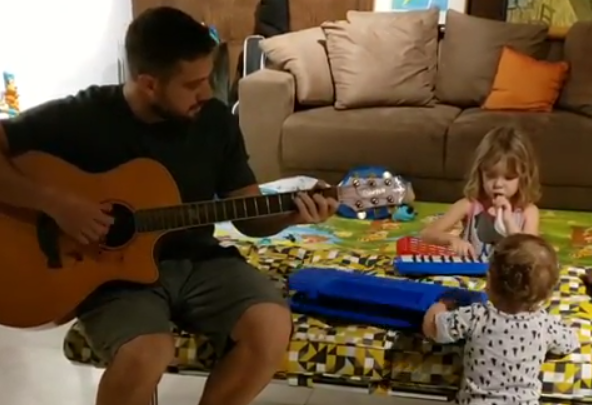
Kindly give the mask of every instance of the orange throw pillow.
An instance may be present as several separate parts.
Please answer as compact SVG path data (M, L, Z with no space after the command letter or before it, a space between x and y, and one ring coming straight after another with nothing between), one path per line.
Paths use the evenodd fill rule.
M504 47L502 52L494 82L490 93L482 106L483 109L492 110L514 110L548 112L552 111L553 107L559 96L563 85L567 77L569 66L566 62L555 62L541 61L520 53L508 47Z

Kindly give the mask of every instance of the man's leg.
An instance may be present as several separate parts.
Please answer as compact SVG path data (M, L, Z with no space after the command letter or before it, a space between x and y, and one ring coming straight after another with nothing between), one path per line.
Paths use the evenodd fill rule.
M94 350L107 361L108 365L100 381L96 405L147 405L162 375L174 357L174 343L170 331L170 317L169 304L161 287L132 286L134 287L116 287L102 288L96 292L80 306L78 316Z
M265 276L239 258L220 258L198 264L182 289L181 296L184 302L178 316L180 326L187 330L204 333L211 338L219 355L225 354L208 378L201 400L199 405L248 405L270 381L279 368L286 353L292 329L291 315L282 295Z

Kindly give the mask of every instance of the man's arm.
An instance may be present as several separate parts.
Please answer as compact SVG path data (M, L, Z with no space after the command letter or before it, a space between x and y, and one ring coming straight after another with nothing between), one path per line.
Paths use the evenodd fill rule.
M227 198L257 196L261 194L256 178L248 162L248 157L243 136L236 116L226 110L222 121L225 125L225 139L224 164L217 176L217 193L220 198ZM237 221L233 223L240 232L250 237L264 237L274 235L293 224L290 215L278 215L271 217L266 217L249 220Z
M286 228L294 224L290 214L286 214L249 220L237 221L233 223L238 230L245 235L253 237L265 237L275 235L279 233ZM256 183L229 193L227 197L244 197L261 195L259 187Z
M255 176L248 163L248 156L238 122L237 117L228 113L226 132L227 139L225 147L224 164L218 176L217 187L217 195L222 198L243 197L261 195ZM305 223L318 223L324 221L336 212L338 205L335 200L326 198L317 193L312 197L305 193L303 193L295 198L295 212L286 214L240 221L235 221L234 225L242 233L249 236L260 237L275 235L290 226Z
M32 209L40 211L44 211L51 197L51 190L48 189L34 182L20 174L12 165L9 160L9 144L3 124L0 122L0 190L3 190L0 194L0 202L13 206Z
M0 191L0 202L10 205L42 211L47 211L54 199L55 191L46 186L37 183L25 177L14 168L10 161L11 157L30 151L35 150L50 152L61 144L69 141L69 135L64 120L68 116L67 109L70 102L65 100L58 100L34 108L14 118L0 121Z

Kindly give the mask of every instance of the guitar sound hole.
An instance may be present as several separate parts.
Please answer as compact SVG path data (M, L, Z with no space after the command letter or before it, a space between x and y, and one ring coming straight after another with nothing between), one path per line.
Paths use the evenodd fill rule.
M114 222L104 240L103 244L106 248L115 249L122 247L126 244L133 238L136 231L135 226L134 214L132 210L125 205L114 203L111 210L110 215L114 217Z

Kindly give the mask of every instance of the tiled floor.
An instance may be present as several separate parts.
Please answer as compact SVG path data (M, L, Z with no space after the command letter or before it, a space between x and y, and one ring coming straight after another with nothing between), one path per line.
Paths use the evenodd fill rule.
M0 327L0 403L14 405L93 405L95 392L101 371L88 367L74 366L65 359L61 350L62 339L67 328L61 328L44 331L19 331ZM437 401L411 400L401 398L381 398L355 393L345 390L319 388L314 390L290 387L280 383L269 385L256 401L254 405L387 405L420 405L443 404ZM196 405L199 394L203 386L204 378L198 377L166 376L160 387L160 405Z

